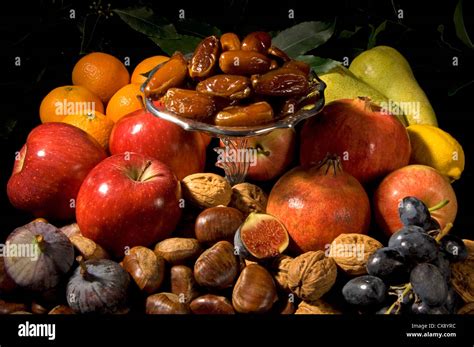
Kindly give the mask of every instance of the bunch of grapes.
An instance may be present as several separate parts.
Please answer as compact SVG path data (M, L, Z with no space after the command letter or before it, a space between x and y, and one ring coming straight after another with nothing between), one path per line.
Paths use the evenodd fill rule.
M404 197L399 206L399 216L404 226L389 238L388 247L380 248L369 257L367 265L368 275L356 277L346 283L342 290L342 294L348 303L361 307L378 309L377 313L390 314L410 313L419 314L444 314L455 313L457 302L457 295L450 285L450 263L464 260L468 257L466 247L461 239L448 233L452 225L448 225L442 232L436 220L432 218L429 212L444 207L448 202L444 201L430 209L420 200L414 197ZM397 300L390 302L389 295L397 295Z

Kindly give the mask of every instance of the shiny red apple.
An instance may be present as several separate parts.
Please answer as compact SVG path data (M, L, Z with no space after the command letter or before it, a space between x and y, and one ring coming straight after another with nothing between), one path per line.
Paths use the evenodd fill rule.
M383 179L376 191L373 198L373 204L376 222L386 234L391 235L403 226L400 220L398 212L398 206L401 200L407 196L414 196L421 200L429 207L434 206L446 199L450 202L440 209L432 212L431 216L436 219L443 229L447 223L454 222L457 212L457 202L455 193L449 181L435 169L428 166L420 165L409 165L393 172Z
M267 181L275 178L284 173L293 158L295 146L295 133L293 129L277 129L268 134L248 139L248 148L253 149L256 154L254 158L254 162L250 164L247 176L250 179L258 181Z
M352 175L362 183L366 183L382 177L395 170L408 164L410 159L411 147L406 129L395 116L385 112L365 98L337 100L327 105L321 114L306 121L301 133L300 160L302 165L306 166L317 163L323 159L327 153L333 153L339 155L342 161L344 170Z
M135 152L152 157L168 165L176 175L179 180L190 174L203 171L206 158L206 150L203 138L199 133L195 132L186 131L179 126L154 116L150 113L143 110L138 110L123 118L118 121L112 131L109 142L109 146L111 154L116 154L128 152Z
M78 225L83 235L93 240L117 256L123 256L126 247L131 247L139 245L148 246L170 235L178 223L181 213L179 202L181 195L180 185L175 175L167 165L153 158L136 153L125 153L111 156L95 167L85 179L78 194L76 216Z
M94 139L82 130L70 125L61 123L46 123L34 128L28 136L26 143L18 154L15 161L12 174L7 184L7 193L11 203L17 208L31 212L36 216L51 219L69 219L74 217L77 193L84 179L91 169L106 157L106 153Z

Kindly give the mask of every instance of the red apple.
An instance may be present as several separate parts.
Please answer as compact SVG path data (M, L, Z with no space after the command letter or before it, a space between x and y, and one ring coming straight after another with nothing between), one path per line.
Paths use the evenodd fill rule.
M391 235L403 226L400 220L398 212L398 206L401 200L407 196L414 196L421 200L429 207L433 206L446 199L450 202L442 208L431 213L432 217L436 219L443 229L447 223L454 222L457 211L457 203L456 196L452 187L447 179L436 170L428 166L420 165L409 165L393 172L383 179L375 193L373 200L375 217L378 225L385 231L387 235Z
M181 195L179 182L169 167L165 164L153 158L136 153L126 153L112 156L103 161L92 170L86 178L78 194L76 216L78 225L84 236L93 240L117 256L122 256L127 246L131 248L138 245L147 246L169 236L178 223L181 213L179 202Z
M7 193L11 203L17 208L32 212L35 216L54 219L68 219L74 217L76 196L84 179L91 169L106 157L106 153L94 139L82 130L70 125L61 123L47 123L38 126L31 131L25 144L17 156L12 173L7 186Z
M266 135L250 138L248 140L248 147L256 150L256 155L255 162L249 166L247 177L257 181L267 181L279 176L284 172L293 159L295 144L295 133L293 129L277 129Z
M333 153L340 156L345 170L356 178L362 183L366 183L382 177L395 170L409 164L411 148L408 135L406 129L395 116L381 111L379 107L364 98L337 100L327 105L321 114L308 120L303 127L301 135L300 158L301 164L305 166L317 163L323 159L327 153Z
M168 165L176 175L179 180L190 174L204 171L206 155L206 150L203 138L199 133L195 132L186 131L177 125L154 116L150 113L143 110L138 110L123 118L118 121L112 131L109 142L109 146L111 154L117 154L127 152L136 152L156 159Z

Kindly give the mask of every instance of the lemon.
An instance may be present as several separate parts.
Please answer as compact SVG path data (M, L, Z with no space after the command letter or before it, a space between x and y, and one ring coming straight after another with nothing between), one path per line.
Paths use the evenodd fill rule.
M430 166L436 169L441 173L446 176L452 181L459 179L464 169L465 161L464 150L457 140L448 133L437 127L429 125L410 125L407 129L410 138L412 149L411 162L415 164L421 164Z

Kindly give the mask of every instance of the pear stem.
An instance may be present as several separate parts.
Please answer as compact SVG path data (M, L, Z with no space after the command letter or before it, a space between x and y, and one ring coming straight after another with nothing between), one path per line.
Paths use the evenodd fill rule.
M445 199L443 200L437 204L429 208L429 212L433 212L442 208L447 205L450 201L447 199Z

